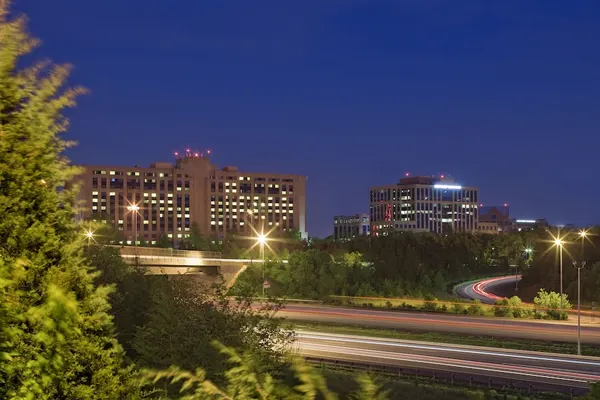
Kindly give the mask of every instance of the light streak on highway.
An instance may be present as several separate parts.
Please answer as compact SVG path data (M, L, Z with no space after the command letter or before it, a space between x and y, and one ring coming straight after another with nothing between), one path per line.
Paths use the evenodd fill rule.
M278 316L297 321L304 321L350 325L357 325L384 328L400 329L413 331L442 332L449 332L472 335L542 340L561 342L576 340L576 325L566 322L559 322L535 320L520 320L425 313L394 311L386 311L328 306L289 303L277 313ZM600 344L600 324L583 324L582 329L582 343Z
M527 382L534 382L543 385L557 385L562 387L587 388L590 382L600 381L600 359L589 357L579 357L564 355L484 348L472 346L448 345L344 335L298 331L296 345L300 354L306 357L341 361L362 362L384 365L426 369L454 373L462 373Z

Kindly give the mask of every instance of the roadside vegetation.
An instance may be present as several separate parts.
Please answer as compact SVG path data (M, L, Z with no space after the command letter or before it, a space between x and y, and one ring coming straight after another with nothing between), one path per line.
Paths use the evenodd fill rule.
M440 300L426 294L423 299L413 298L352 297L346 296L330 296L322 300L324 304L366 308L374 308L386 310L445 313L459 315L484 316L492 317L534 319L559 320L568 320L568 312L572 307L566 295L563 295L563 302L561 310L560 294L553 292L548 292L542 289L538 293L533 304L524 304L519 297L515 296L499 300L493 305L481 303L478 299L474 301L457 299L447 300ZM591 314L587 313L588 318L593 318Z

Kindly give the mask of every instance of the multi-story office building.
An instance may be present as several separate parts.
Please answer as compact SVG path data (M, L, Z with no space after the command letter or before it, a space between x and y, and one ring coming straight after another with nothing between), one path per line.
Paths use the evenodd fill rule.
M426 231L438 233L446 233L456 231L464 231L475 232L478 228L478 188L458 185L453 179L440 177L418 176L402 178L397 184L374 187L370 189L370 215L372 234L378 234L390 229L395 230Z
M254 229L275 234L295 230L306 236L306 177L296 175L240 172L236 167L229 166L219 169L212 164L209 157L187 151L182 156L176 153L176 163L155 163L147 167L85 166L84 173L79 177L80 185L79 199L85 216L101 216L113 222L130 242L137 232L138 238L154 243L163 232L175 242L189 236L192 224L196 224L202 235L222 237L228 234L254 235ZM137 213L131 210L133 204L139 207ZM137 231L133 226L137 222Z
M334 216L334 239L337 240L350 239L358 236L370 234L370 225L369 216L366 214L358 214L351 216Z

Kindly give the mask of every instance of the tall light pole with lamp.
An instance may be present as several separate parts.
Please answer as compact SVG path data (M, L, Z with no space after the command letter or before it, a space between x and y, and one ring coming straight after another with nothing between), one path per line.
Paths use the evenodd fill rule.
M267 240L267 236L262 233L258 235L257 240L260 246L260 255L262 262L262 296L264 299L265 295L265 251L264 247Z
M577 330L577 355L581 355L581 311L580 307L581 303L581 281L580 277L581 269L585 267L587 261L582 261L578 262L573 260L573 267L577 268L578 274L578 298L577 311L578 315Z
M559 256L560 290L560 305L561 311L562 313L563 305L563 248L564 242L561 238L557 238L554 240L554 244L559 248Z
M137 215L140 208L137 204L133 204L128 206L127 205L127 210L131 212L133 212L134 234L134 246L137 252L138 233L137 226Z

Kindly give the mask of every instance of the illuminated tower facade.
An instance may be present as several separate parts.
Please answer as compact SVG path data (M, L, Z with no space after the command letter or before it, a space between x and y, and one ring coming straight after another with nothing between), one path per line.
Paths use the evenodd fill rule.
M478 188L460 185L453 178L427 176L403 177L397 184L373 187L370 191L370 216L372 234L377 235L389 230L446 233L457 231L475 232L478 228Z

